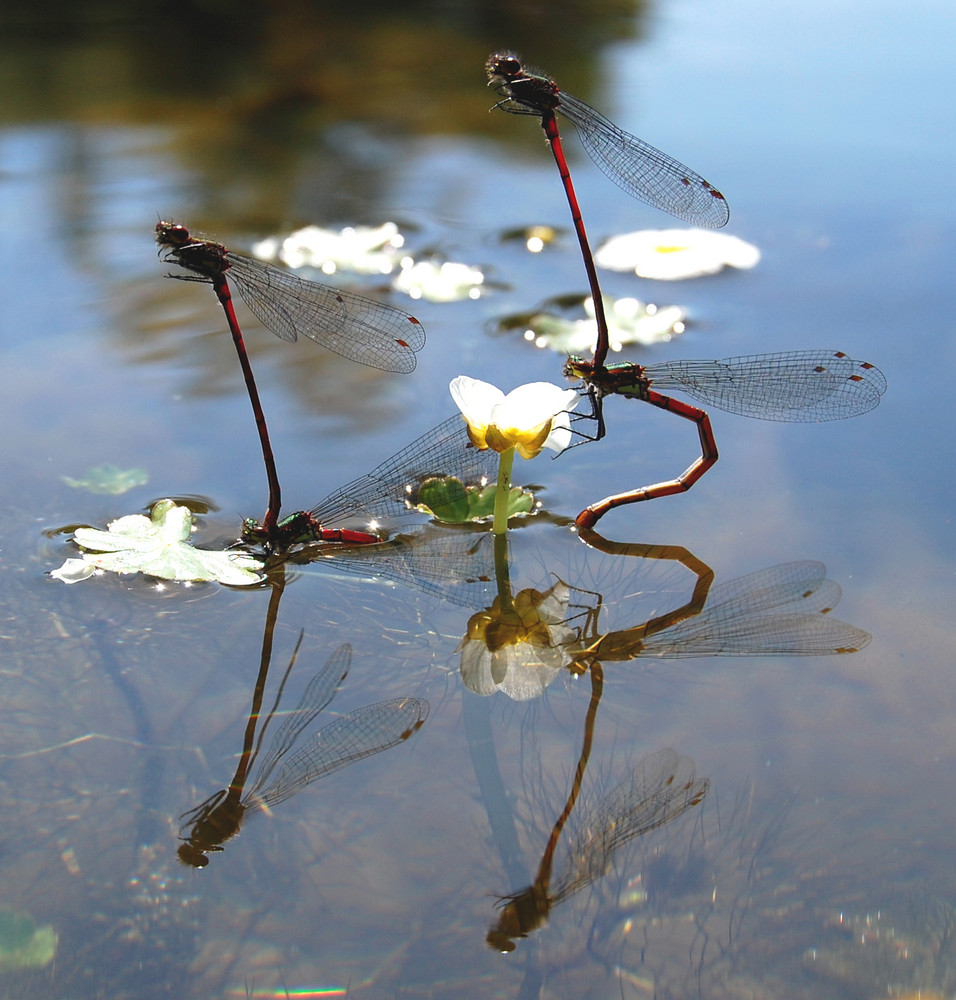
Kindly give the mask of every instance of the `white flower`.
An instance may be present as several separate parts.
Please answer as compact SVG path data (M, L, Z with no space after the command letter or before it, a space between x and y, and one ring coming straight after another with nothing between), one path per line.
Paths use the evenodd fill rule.
M618 352L627 344L650 345L671 340L685 330L685 311L679 306L659 306L630 297L615 299L604 296L610 350ZM588 319L568 320L546 313L538 313L531 317L524 337L540 348L548 348L562 354L578 355L592 352L597 339L597 328L593 300L589 295L583 303Z
M292 268L307 266L315 267L330 275L339 270L362 274L390 274L397 263L405 240L394 223L387 222L377 227L347 227L339 231L324 229L317 226L308 226L294 232L282 240L273 238L261 241L252 248L256 256L270 260L279 258Z
M184 581L215 581L235 586L252 585L262 580L263 561L243 553L195 549L188 541L193 525L193 515L188 508L176 505L172 500L163 500L155 504L148 519L143 515L128 515L110 523L107 531L79 527L74 533L74 541L89 552L82 552L82 559L69 559L50 576L68 584L88 578L98 570L125 573L141 572L157 578Z
M577 637L575 630L566 625L570 588L561 581L548 591L522 590L505 607L498 598L491 607L472 616L468 624L468 630L459 647L461 654L460 671L465 685L474 693L485 696L500 691L515 700L527 700L540 696L558 674L573 661Z
M754 267L760 259L760 249L736 237L702 229L672 229L668 230L644 230L613 237L603 244L593 256L599 266L616 271L633 271L640 277L659 280L675 280L717 273L725 266L747 269Z
M485 276L480 269L462 263L425 260L416 262L409 258L402 260L401 270L393 280L392 287L414 299L423 299L435 302L448 302L466 299L479 299Z
M570 412L580 397L575 390L562 388L546 382L537 382L519 386L507 395L491 384L463 375L451 380L450 391L468 425L469 436L473 444L480 449L490 448L500 454L513 446L524 459L534 458L545 446L559 452L570 444Z

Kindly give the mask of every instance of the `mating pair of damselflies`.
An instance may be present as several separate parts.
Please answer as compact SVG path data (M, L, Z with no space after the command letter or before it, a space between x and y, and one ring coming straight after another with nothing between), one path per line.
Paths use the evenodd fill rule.
M609 343L601 293L583 221L560 140L556 111L575 124L585 147L600 168L629 193L684 220L716 229L726 224L730 213L723 195L699 174L622 129L542 75L528 72L512 53L492 54L486 65L489 80L503 96L498 108L540 118L560 172L590 282L599 327L593 359L570 358L564 374L585 382L595 428L592 439L604 437L603 398L612 393L640 399L697 423L702 456L676 479L613 496L587 507L577 518L579 526L589 527L613 507L688 490L717 460L718 452L707 413L658 392L661 388L680 389L701 402L744 415L776 420L813 421L843 418L867 411L877 404L886 384L878 368L837 351L803 351L749 356L716 361L684 361L645 366L626 363L605 366ZM402 311L360 295L301 279L292 273L236 253L215 242L193 238L184 226L160 221L156 239L166 251L165 259L186 269L193 279L211 283L225 312L239 356L257 425L269 482L269 504L262 523L247 521L243 529L247 539L281 546L312 539L362 544L381 540L375 533L332 528L319 515L347 512L321 506L279 521L281 493L267 428L230 294L228 272L252 312L282 339L295 340L302 334L350 359L385 370L410 372L425 341L420 321ZM409 457L400 452L389 468L390 474L400 471ZM356 506L364 510L372 498L364 495Z
M628 193L680 219L705 228L720 228L730 220L725 197L708 181L673 158L623 130L581 100L561 90L551 78L526 69L513 53L494 53L485 63L489 82L503 98L496 106L511 113L539 117L559 170L588 277L597 325L597 340L591 361L572 356L564 368L566 376L584 381L592 412L581 416L595 420L594 433L581 436L593 440L604 437L603 398L612 393L645 401L697 423L702 455L678 478L612 496L588 507L577 516L579 527L590 527L614 507L681 492L690 488L717 460L718 453L709 418L705 411L662 394L659 389L677 389L708 405L746 416L785 421L820 421L852 417L875 407L887 385L880 370L833 350L796 351L731 358L720 361L681 361L645 366L629 363L605 365L610 344L601 291L583 220L561 142L556 113L574 124L585 148L598 167Z

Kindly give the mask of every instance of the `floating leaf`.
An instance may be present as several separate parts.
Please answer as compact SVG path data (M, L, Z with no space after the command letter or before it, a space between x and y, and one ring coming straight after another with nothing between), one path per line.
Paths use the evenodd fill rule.
M37 927L33 920L24 914L6 909L0 909L0 971L7 971L25 968L41 968L51 963L56 951L58 938L52 926L48 925Z
M443 523L460 524L482 520L494 516L496 484L492 483L481 488L465 487L456 477L435 477L424 481L409 501L411 507L434 517ZM534 494L520 487L511 487L508 505L508 516L531 513L534 506Z
M107 463L88 468L82 478L76 479L66 476L61 477L66 484L73 488L86 490L96 494L119 495L135 487L147 484L149 477L145 469L138 468L122 469L112 464Z

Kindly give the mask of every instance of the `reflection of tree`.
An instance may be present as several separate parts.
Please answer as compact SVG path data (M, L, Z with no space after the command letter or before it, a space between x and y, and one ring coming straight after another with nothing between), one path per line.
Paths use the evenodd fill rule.
M390 748L409 738L423 725L428 713L428 702L413 698L398 698L366 706L346 714L320 729L305 745L292 752L301 735L320 712L329 704L348 672L351 660L351 648L347 643L338 648L311 680L296 708L289 713L269 745L250 784L250 775L262 748L265 734L275 714L304 637L302 633L280 683L272 707L259 727L262 702L271 661L274 631L284 586L284 570L280 567L271 579L272 593L265 625L258 676L237 769L229 787L218 792L183 816L188 833L177 851L182 862L199 868L208 864L207 852L221 852L223 843L237 833L245 817L273 808L311 783L357 761Z

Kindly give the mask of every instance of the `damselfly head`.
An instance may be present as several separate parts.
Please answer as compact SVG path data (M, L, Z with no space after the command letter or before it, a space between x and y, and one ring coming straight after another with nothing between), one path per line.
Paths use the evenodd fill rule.
M155 228L157 243L162 246L181 247L190 243L192 239L188 230L185 226L160 220Z
M485 67L489 80L489 85L495 85L507 82L524 74L520 60L514 53L508 52L499 53L495 52L487 58Z
M568 378L579 379L586 379L593 374L593 365L591 361L575 356L570 356L565 365L563 371L564 376Z
M178 858L182 864L195 868L202 868L207 866L209 862L209 857L191 843L185 842L178 847L177 852Z

